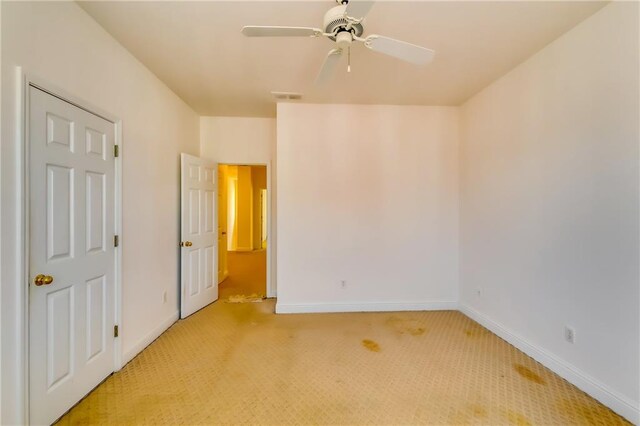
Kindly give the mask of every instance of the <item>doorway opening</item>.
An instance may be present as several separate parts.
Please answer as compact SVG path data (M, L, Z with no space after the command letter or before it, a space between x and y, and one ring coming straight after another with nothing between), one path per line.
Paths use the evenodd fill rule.
M267 242L269 237L267 165L253 165L219 164L218 171L218 273L219 293L221 298L244 298L248 300L265 298L268 294L267 281Z

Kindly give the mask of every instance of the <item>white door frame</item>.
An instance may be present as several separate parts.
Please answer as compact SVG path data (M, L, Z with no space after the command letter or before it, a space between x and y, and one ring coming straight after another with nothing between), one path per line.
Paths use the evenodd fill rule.
M16 325L18 329L18 342L23 373L21 379L23 392L20 398L23 402L23 416L27 425L29 421L29 257L29 216L30 212L29 199L29 88L32 86L88 112L98 116L114 124L115 134L115 143L122 153L122 121L115 116L86 101L75 96L47 81L18 69L20 81L18 98L19 114L21 122L19 139L22 172L18 182L21 199L21 203L17 208L19 212L18 217L20 222L19 227L21 246L17 248L18 252L18 262L20 266L20 279L16 285L21 286L18 290L18 303L22 308L22 314L20 320ZM115 174L114 178L115 192L115 234L120 237L119 246L115 248L114 282L115 324L122 326L122 234L122 156L115 158ZM121 338L114 338L114 372L122 368L122 351Z
M271 166L270 162L259 163L226 161L218 161L218 169L220 165L241 166L266 166L267 182L267 225L268 231L267 235L266 274L266 296L269 298L273 298L277 296L276 282L272 280L271 271L272 273L272 242L274 234L272 227L272 191ZM215 212L215 223L218 224L219 206Z

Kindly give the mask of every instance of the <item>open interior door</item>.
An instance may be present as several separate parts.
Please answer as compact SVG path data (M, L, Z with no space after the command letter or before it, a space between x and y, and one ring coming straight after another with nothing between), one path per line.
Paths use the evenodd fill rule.
M181 318L184 318L218 299L218 265L217 246L216 201L217 163L182 153L181 158L181 312Z

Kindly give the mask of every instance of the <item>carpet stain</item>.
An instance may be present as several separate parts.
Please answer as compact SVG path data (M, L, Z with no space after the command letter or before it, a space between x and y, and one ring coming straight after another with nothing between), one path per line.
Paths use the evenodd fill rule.
M367 349L372 352L380 352L381 350L380 345L376 342L372 340L368 339L364 339L363 341L362 339L362 345Z
M531 426L532 424L525 416L520 413L513 411L509 410L508 412L507 410L507 418L511 424L518 426Z
M411 328L406 331L410 332L408 333L414 336L418 336L424 334L426 330L426 329L422 327L417 327L419 328Z
M464 330L465 335L470 338L477 338L485 336L490 335L489 331L481 327L476 327L472 328L468 328Z
M401 318L395 316L391 316L386 320L386 324L392 328L397 334L402 335L407 333L413 336L419 336L424 334L427 330L427 328L423 326L419 326L419 322L415 320L411 319L407 319Z
M485 423L489 415L488 410L483 405L477 404L464 404L460 409L456 410L449 418L447 423L453 425L464 425L480 423Z
M470 408L475 418L486 418L488 415L486 408L481 405L475 404L471 404Z
M514 367L517 372L524 378L534 383L540 384L542 385L546 384L545 380L539 375L527 367L523 365L519 364L515 364Z

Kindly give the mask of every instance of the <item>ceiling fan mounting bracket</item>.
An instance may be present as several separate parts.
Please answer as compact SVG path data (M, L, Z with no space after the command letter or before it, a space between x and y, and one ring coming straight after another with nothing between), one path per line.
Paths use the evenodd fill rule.
M345 4L333 7L324 15L324 31L328 38L336 42L336 37L338 33L346 31L351 33L353 36L358 37L362 35L364 31L364 28L360 20L354 19L346 16L346 2Z

